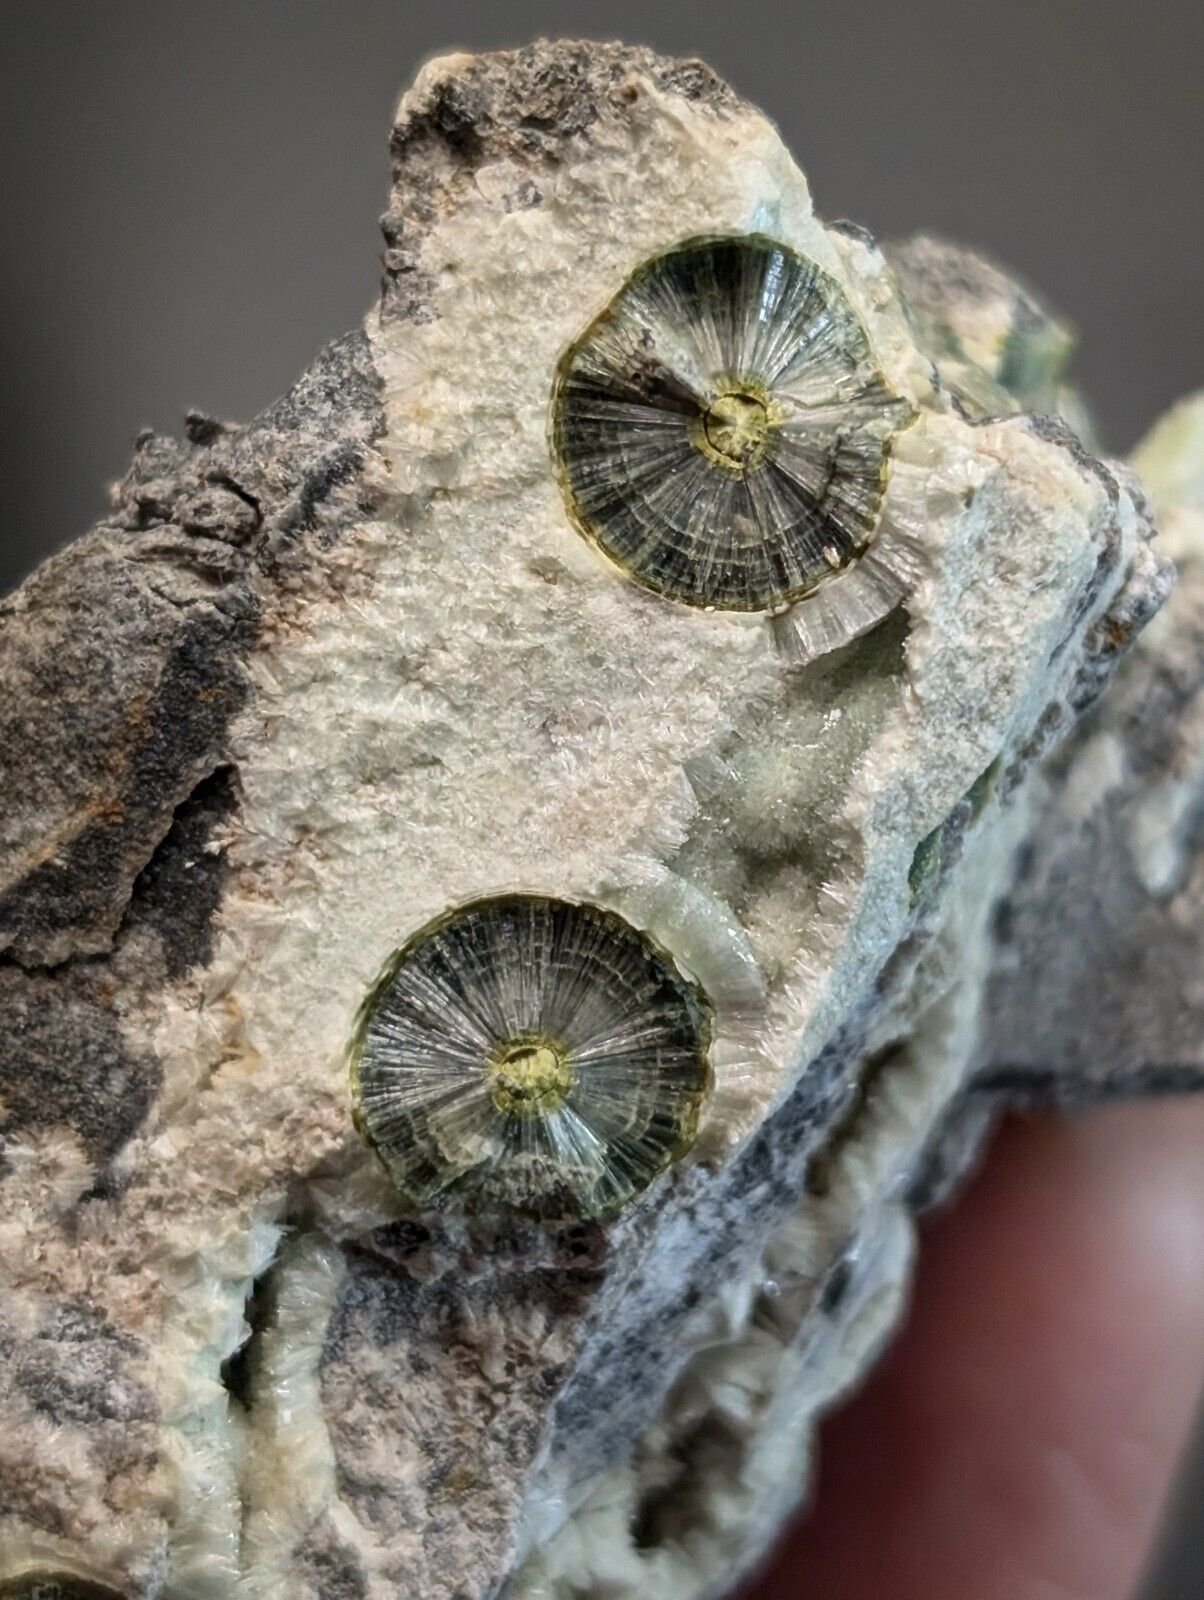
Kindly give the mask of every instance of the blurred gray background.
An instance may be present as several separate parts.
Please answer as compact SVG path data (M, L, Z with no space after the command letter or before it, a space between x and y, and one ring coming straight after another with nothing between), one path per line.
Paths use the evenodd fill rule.
M1126 450L1167 402L1204 381L1202 254L1204 12L1198 1L1020 0L820 4L818 0L741 0L741 5L613 0L321 0L43 0L35 7L8 2L2 139L4 455L0 484L0 591L100 513L105 482L122 471L138 426L177 429L186 407L246 419L288 386L321 344L357 322L376 291L379 214L387 185L386 133L395 98L425 56L455 46L510 45L544 32L644 40L671 52L701 55L774 118L809 176L821 215L853 218L884 236L928 227L986 249L1020 272L1075 321L1083 341L1077 369L1111 449ZM1147 1600L1199 1600L1204 1591L1204 1447L1199 1451Z

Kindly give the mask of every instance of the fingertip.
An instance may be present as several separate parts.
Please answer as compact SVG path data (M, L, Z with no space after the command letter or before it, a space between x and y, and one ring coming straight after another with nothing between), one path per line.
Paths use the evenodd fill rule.
M959 1208L927 1231L912 1316L898 1345L864 1394L825 1430L816 1510L790 1540L757 1595L852 1600L889 1595L894 1600L1038 1600L1126 1600L1144 1562L1177 1460L1189 1432L1204 1365L1204 1102L1168 1101L1013 1121L1003 1132L982 1175Z

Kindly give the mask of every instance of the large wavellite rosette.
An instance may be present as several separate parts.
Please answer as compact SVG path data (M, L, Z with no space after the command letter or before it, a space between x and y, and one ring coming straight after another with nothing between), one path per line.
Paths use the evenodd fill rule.
M582 529L635 580L680 602L733 610L765 610L802 598L857 559L873 536L883 492L891 437L913 417L911 405L891 392L873 359L865 332L839 286L819 266L770 238L755 236L690 240L642 264L561 360L553 403L553 447L571 513Z

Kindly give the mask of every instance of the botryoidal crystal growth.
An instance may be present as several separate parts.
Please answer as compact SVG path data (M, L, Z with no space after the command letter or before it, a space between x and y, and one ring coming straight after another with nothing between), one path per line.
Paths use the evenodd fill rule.
M865 332L839 285L815 263L769 237L751 236L689 240L641 264L561 360L552 412L553 448L571 512L585 533L636 581L680 602L736 610L768 610L809 594L860 556L875 531L892 435L913 416L909 402L892 393L873 359Z
M353 1068L358 1120L402 1191L420 1204L449 1194L479 1209L502 1207L554 1215L597 1215L613 1210L645 1186L691 1144L708 1081L709 1005L652 940L603 908L511 894L463 906L417 934L390 962L366 1003L357 1035Z

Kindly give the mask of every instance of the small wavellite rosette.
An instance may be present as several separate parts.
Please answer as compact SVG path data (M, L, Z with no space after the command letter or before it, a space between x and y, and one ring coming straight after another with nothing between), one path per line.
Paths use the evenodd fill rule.
M362 1007L352 1048L352 1085L357 1125L375 1148L398 1189L417 1206L451 1202L479 1211L515 1210L543 1216L599 1216L618 1210L691 1146L710 1081L711 1007L703 994L650 937L605 908L525 894L509 894L469 903L425 926L391 959Z

